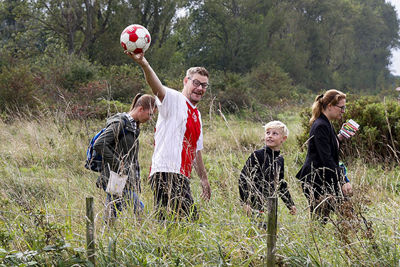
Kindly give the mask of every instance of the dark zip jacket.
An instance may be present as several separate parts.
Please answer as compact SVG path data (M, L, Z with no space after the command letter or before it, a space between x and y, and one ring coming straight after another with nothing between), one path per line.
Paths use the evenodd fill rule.
M139 142L139 134L140 132L137 121L130 121L126 113L118 113L111 117L107 121L106 130L101 134L94 144L93 148L98 153L102 155L103 161L101 173L98 185L104 189L106 188L110 173L110 169L115 172L119 172L122 161L123 163L123 174L129 175L125 189L132 189L136 192L140 192L140 168L138 160Z
M339 141L333 127L327 117L322 113L313 123L310 130L310 138L308 142L308 149L306 159L302 167L296 176L300 180L311 188L317 196L319 196L328 193L339 195L341 194L341 186L345 183L343 170L339 166Z
M254 209L262 211L266 210L268 197L279 195L289 210L294 204L292 198L288 190L286 181L284 179L284 158L281 156L279 151L273 151L267 146L262 149L256 150L250 155L241 172L239 180L239 188L240 198L243 203L248 204ZM278 183L279 192L275 192L276 188L275 184ZM275 174L277 174L277 180L275 183Z

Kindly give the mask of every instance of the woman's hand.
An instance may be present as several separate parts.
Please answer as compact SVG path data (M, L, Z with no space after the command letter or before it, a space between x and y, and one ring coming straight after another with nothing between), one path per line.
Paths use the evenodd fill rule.
M251 205L245 204L243 206L244 211L245 211L247 216L251 216L252 212L252 208L249 206Z
M352 185L349 182L345 183L342 187L342 191L344 196L352 196L353 192L352 189Z

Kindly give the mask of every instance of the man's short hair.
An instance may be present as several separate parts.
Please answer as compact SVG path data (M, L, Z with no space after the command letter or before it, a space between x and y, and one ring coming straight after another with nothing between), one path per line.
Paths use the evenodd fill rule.
M204 76L209 77L209 74L207 70L203 67L192 67L187 70L186 75L187 77L191 77L192 75L197 74Z
M286 125L280 121L274 120L276 121L271 121L264 125L264 129L266 130L271 129L280 129L282 132L283 136L287 136L289 135L289 131Z

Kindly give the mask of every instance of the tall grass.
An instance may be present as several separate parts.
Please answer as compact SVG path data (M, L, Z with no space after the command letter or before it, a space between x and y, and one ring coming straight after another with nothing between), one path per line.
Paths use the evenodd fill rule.
M240 206L238 192L238 175L251 151L263 146L263 131L262 124L214 113L204 117L205 145L203 156L212 189L212 198L208 203L200 200L201 188L197 175L193 173L191 188L201 214L198 222L179 221L158 222L153 213L153 196L147 181L153 147L153 122L142 129L140 140L140 159L142 171L142 199L146 206L142 215L135 216L131 208L121 213L114 227L107 227L103 222L103 207L105 193L95 186L96 174L84 169L85 152L89 139L104 125L103 121L68 121L61 117L43 116L35 120L20 118L10 124L0 123L0 247L0 261L7 265L29 264L48 265L88 264L85 253L85 196L95 196L96 250L97 263L101 266L168 265L186 266L211 265L256 266L264 265L267 251L266 243L267 233L245 215ZM291 133L281 152L285 155L285 176L299 213L294 216L290 215L283 202L279 201L277 255L279 264L299 266L397 265L400 260L398 242L400 175L399 168L390 169L377 165L369 166L364 159L355 160L348 166L350 178L355 190L352 202L356 216L346 220L334 215L331 222L324 227L310 220L307 203L295 176L305 155L296 146L296 134L300 132L299 115L295 111L275 115L275 119L279 119L287 124Z

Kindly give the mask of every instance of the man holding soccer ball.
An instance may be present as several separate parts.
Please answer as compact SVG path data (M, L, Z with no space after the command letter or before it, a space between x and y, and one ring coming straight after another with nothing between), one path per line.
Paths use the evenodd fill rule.
M202 197L205 201L211 198L211 191L201 152L203 145L203 137L201 116L196 106L206 92L208 85L209 75L207 70L202 67L193 67L188 69L183 81L183 91L179 92L164 86L142 53L124 52L142 67L146 80L156 97L156 102L159 112L155 134L155 146L152 161L150 176L150 182L154 195L155 204L159 213L159 218L164 220L167 213L181 217L181 216L198 219L197 209L194 203L190 187L190 177L193 163L200 178L202 187Z

